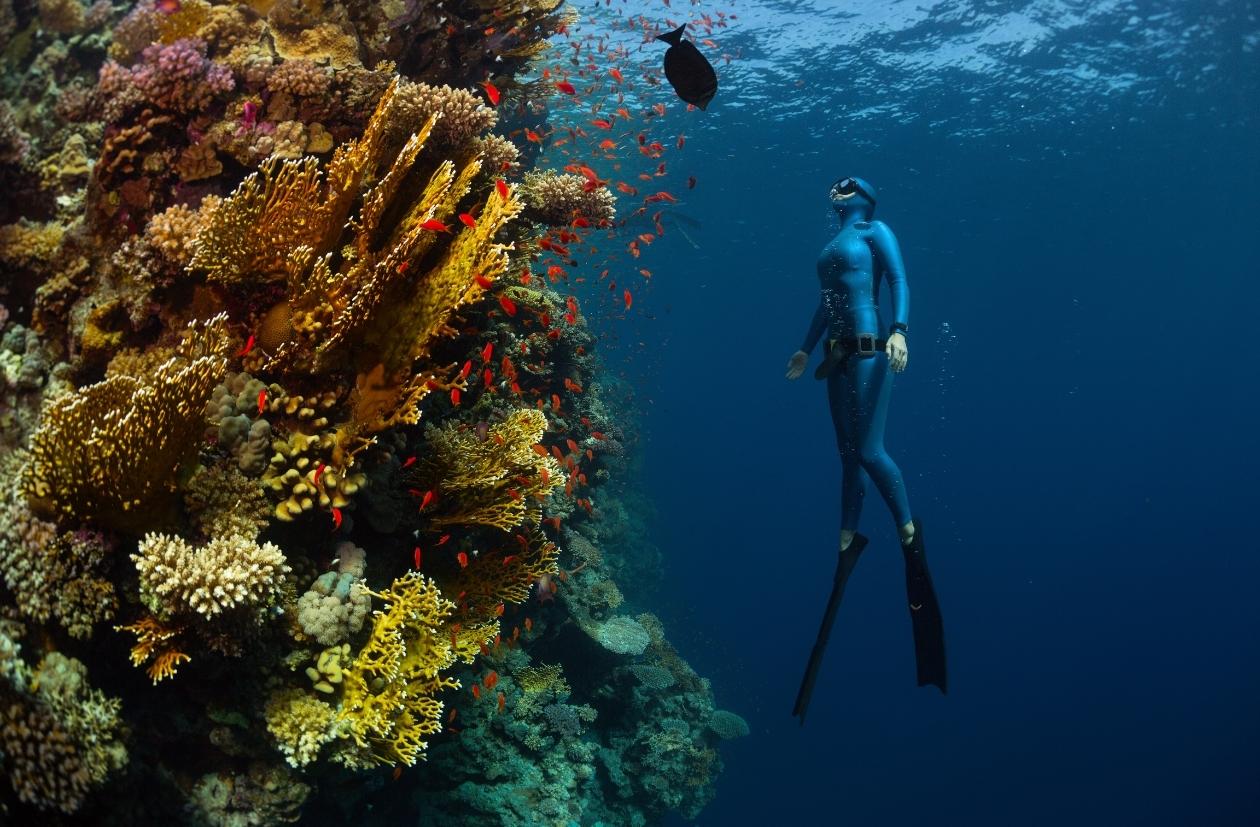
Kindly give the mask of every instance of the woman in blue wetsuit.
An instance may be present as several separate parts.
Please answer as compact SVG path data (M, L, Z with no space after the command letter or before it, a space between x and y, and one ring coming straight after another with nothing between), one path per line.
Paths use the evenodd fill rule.
M868 540L856 531L868 482L873 482L895 519L906 563L907 593L914 629L919 685L933 684L946 691L946 676L940 615L926 564L921 523L912 516L902 473L884 448L884 434L894 375L904 370L908 362L909 287L897 239L888 225L872 219L877 197L874 188L862 179L847 176L834 183L828 196L841 221L841 228L817 260L822 297L801 349L790 357L786 377L793 380L803 375L810 353L826 329L828 336L824 358L814 377L827 380L829 404L843 466L840 554L833 598L796 706L802 722L812 679L844 586ZM880 280L887 280L891 297L891 323L881 325L878 302Z

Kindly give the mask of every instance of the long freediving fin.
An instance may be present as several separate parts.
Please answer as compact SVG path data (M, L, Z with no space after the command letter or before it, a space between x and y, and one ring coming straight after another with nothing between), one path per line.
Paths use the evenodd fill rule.
M808 664L798 693L793 711L793 716L798 716L803 727L808 705L838 608L842 599L846 583L868 541L862 534L855 534L848 547L839 553L832 590Z
M901 545L905 562L907 600L912 621L916 658L918 686L936 685L944 695L947 691L947 678L945 648L942 617L925 556L922 524L915 518L913 540L909 546Z

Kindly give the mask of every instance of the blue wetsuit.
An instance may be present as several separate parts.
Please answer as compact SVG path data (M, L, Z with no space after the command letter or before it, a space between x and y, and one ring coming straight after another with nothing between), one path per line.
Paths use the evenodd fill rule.
M823 250L817 264L822 296L801 350L810 353L827 327L830 340L849 341L862 333L884 338L893 326L908 324L909 290L899 246L891 229L881 222L871 220L875 202L858 193L845 200L832 200L842 222L841 230ZM886 353L881 350L873 355L852 354L827 377L829 402L843 467L841 530L856 531L868 480L873 481L900 527L913 519L901 471L884 449L884 434L892 387L892 374ZM893 322L887 327L881 326L877 301L880 277L887 280L891 293Z

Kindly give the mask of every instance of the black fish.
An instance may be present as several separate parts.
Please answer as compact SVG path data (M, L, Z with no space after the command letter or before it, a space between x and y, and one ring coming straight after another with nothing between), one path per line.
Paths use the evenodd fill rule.
M656 39L668 43L670 47L665 54L664 69L666 77L680 98L704 110L717 92L717 77L712 65L696 48L693 43L682 38L686 23L673 31L657 36Z

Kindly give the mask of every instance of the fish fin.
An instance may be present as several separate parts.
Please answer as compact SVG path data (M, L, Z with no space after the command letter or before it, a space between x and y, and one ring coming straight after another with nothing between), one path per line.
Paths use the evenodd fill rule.
M682 36L686 27L685 23L676 29L670 32L658 36L654 39L665 42L672 46L677 46L681 42Z

